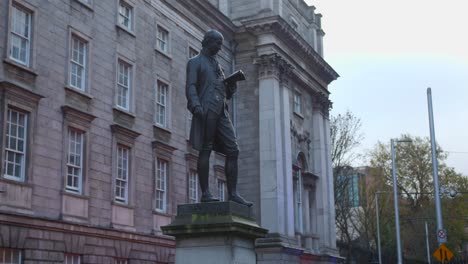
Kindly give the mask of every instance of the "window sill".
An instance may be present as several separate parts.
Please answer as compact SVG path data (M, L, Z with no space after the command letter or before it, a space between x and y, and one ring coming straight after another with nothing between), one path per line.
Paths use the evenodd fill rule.
M85 98L83 99L92 100L93 98L93 96L92 96L88 93L84 91L80 90L77 88L72 87L72 86L67 85L63 88L65 88L65 90L73 93L79 96Z
M89 10L89 11L94 12L94 10L91 4L89 3L84 2L80 0L74 0L77 2L82 5Z
M132 119L136 118L136 115L133 113L127 110L121 108L117 106L115 106L114 105L113 110L125 115L127 115L129 117L134 118Z
M129 29L122 26L118 24L116 24L116 27L117 29L125 32L134 38L136 38L136 37L135 33L131 30L129 30Z
M38 76L38 72L34 69L21 64L9 58L5 58L4 61L6 63L28 73L35 76Z
M304 119L304 117L301 113L294 111L293 113L298 117L301 119Z
M171 54L168 53L170 52L165 52L162 50L158 48L155 48L155 51L160 54L167 58L167 59L172 60L172 58Z
M161 125L156 124L152 125L154 126L154 128L161 130L167 133L172 134L171 130L169 128L161 126Z
M91 197L82 194L66 190L62 190L61 193L63 195L64 195L76 198L85 200L89 200L90 198Z
M153 209L153 215L155 215L167 217L172 217L172 215L166 212L162 212L155 209Z
M0 182L3 182L17 185L27 187L31 187L32 189L33 185L33 184L28 182L13 180L14 179L5 178L5 176L1 176L3 177L0 177Z
M112 200L111 204L114 206L122 207L125 208L133 210L135 207L130 205L127 203L120 202L115 200Z

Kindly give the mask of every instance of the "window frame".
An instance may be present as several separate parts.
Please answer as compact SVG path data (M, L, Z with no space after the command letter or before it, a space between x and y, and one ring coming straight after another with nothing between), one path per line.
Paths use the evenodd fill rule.
M196 170L191 169L189 170L188 181L188 203L198 203L199 198L199 194L198 190L199 186L198 179L198 175L196 171ZM195 197L192 197L192 191L195 195ZM193 177L194 179L194 180L192 179ZM195 184L195 186L192 185Z
M113 204L118 205L123 205L123 207L131 208L131 206L134 201L135 185L135 181L134 177L135 173L135 158L135 139L141 135L137 132L119 124L113 123L115 124L110 125L112 133L112 181L111 192L109 196ZM118 164L118 147L120 146L128 149L128 151L127 184L126 203L120 202L115 199L116 181L117 176L118 172L117 170Z
M127 258L114 258L114 264L127 264L129 263Z
M36 38L37 34L36 29L38 13L38 9L34 6L30 4L23 0L9 0L7 4L8 8L7 27L7 33L5 37L6 42L5 53L5 62L12 64L20 69L32 74L36 76L37 74L35 69L36 63ZM10 55L11 49L12 19L13 9L13 5L20 9L22 9L30 13L30 25L28 29L29 33L29 40L28 59L28 63L26 64L11 57Z
M196 56L200 53L199 49L194 48L193 46L189 45L188 48L188 59L190 59ZM192 52L195 53L196 53L196 54L192 56Z
M32 31L32 23L33 11L28 9L14 1L11 6L11 11L9 19L10 19L10 25L8 33L9 33L9 39L8 58L15 62L27 67L30 67L31 48L32 36L31 37ZM23 36L19 33L14 32L13 20L15 9L24 13L25 13L28 19L28 23L27 27L28 31L27 33L28 37ZM13 34L21 40L26 40L25 57L25 61L21 61L21 60L14 57L12 52L13 46Z
M116 61L115 67L116 73L115 88L114 105L117 109L125 112L132 113L134 106L134 98L135 64L134 62L118 54ZM119 90L121 85L119 82L120 64L129 67L128 87L124 87L122 84L122 87L127 88L127 97L126 102L127 106L126 108L120 105L119 104Z
M83 92L87 92L88 90L89 77L88 75L89 69L88 71L89 59L89 40L81 36L75 32L71 32L70 35L69 53L68 75L68 86ZM83 64L81 65L73 60L74 44L75 39L82 42L84 45ZM82 86L80 87L72 84L72 70L74 64L78 66L83 68Z
M85 146L86 132L75 128L69 125L67 133L67 151L66 153L67 157L66 161L65 191L72 193L79 194L83 194L83 176L85 168L84 164L85 156L84 158L85 152ZM71 133L75 133L80 134L81 138L80 143L81 147L80 160L80 166L74 165L76 164L71 164L69 159L70 155L71 141ZM68 169L71 165L74 168L78 168L80 172L78 176L78 187L76 188L68 185L68 181L69 175ZM75 147L76 149L76 144Z
M302 108L303 110L302 103L302 93L296 90L294 90L293 97L293 112L301 116L302 116ZM299 100L296 100L297 99Z
M3 143L3 164L2 178L12 180L18 182L27 182L27 167L28 162L29 144L28 138L29 136L29 118L30 112L28 112L10 105L9 104L6 108L4 124ZM7 148L7 140L9 139L7 135L7 131L11 130L8 124L9 112L14 111L19 114L24 114L24 126L23 124L24 130L23 149L23 153L19 153L23 155L21 163L21 168L20 177L15 177L17 176L7 174L7 152L9 151L16 154L20 151Z
M81 255L77 254L68 253L64 253L64 264L81 264ZM71 258L71 263L67 263L69 262L68 258L71 257L72 259ZM76 260L79 262L75 262L75 257L79 258Z
M132 34L134 33L135 24L134 22L135 12L135 8L134 4L129 1L122 0L118 0L117 7L117 19L116 23L118 27L123 29L128 32ZM124 16L126 15L121 14L121 7L126 8L128 8L129 12L129 16L127 17ZM125 26L125 25L121 23L121 17L124 17L128 19L129 25L130 26Z
M158 157L156 157L155 162L155 183L154 187L155 191L155 203L154 210L157 212L162 213L166 213L167 211L167 199L168 183L169 165L169 161L165 159ZM158 179L161 173L160 164L165 164L163 179L162 181L164 185L162 189L158 187ZM158 208L158 192L162 192L162 197L161 205L162 203L162 208Z
M129 189L131 173L131 160L132 148L128 146L119 143L117 144L116 153L116 161L114 171L115 169L115 174L113 186L114 186L113 191L113 201L114 201L120 204L129 204ZM126 164L126 178L124 179L120 179L119 176L119 149L125 150L127 151ZM117 197L117 190L118 186L117 182L118 180L123 181L125 182L124 193L125 197Z
M156 26L156 36L155 49L161 53L165 55L170 57L171 52L172 50L171 45L172 47L171 35L171 31L168 29L169 28L158 23ZM167 48L166 49L162 49L160 46L160 42L161 40L159 36L160 31L163 31L167 33L167 38L166 43L165 43Z
M15 262L19 264L23 263L22 254L22 250L14 248L6 248L0 247L0 259L1 263L4 263L5 259L7 250L10 254L10 261L5 263L15 263L12 261L13 255L13 253L18 253L18 262Z
M170 98L171 100L170 94L171 88L168 82L166 82L160 79L157 79L155 93L155 111L154 115L155 115L154 121L156 125L156 126L167 129L169 128L170 120ZM166 90L164 106L160 100L160 89L161 85L165 86L164 89ZM159 111L159 107L163 107L164 109L164 113L163 117L164 119L164 123L161 123L159 119L160 114Z
M222 179L218 178L217 181L217 188L219 201L222 202L227 201L226 192L226 181ZM222 186L222 188L220 188L220 183Z

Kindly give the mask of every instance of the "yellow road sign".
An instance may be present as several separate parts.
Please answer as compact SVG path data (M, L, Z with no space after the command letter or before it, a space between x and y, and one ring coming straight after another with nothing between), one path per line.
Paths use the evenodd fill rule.
M445 263L445 261L449 261L453 258L454 254L443 244L441 244L439 248L433 253L433 256L439 261L443 263Z

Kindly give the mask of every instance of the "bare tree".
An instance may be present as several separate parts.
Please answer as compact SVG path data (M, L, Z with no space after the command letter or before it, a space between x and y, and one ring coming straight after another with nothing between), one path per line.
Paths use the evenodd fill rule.
M352 177L348 177L353 173L353 169L351 165L358 155L354 151L359 145L364 136L360 133L361 125L361 120L348 111L346 113L331 117L330 127L331 141L332 148L331 152L334 175L335 208L336 216L336 223L339 239L341 244L345 245L346 249L346 258L349 264L353 250L353 242L359 236L357 227L360 224L353 222L359 219L358 215L359 211L353 209L354 205L350 197L350 187L352 187Z
M331 117L330 126L331 145L332 145L331 153L333 166L335 169L350 166L352 162L359 156L354 152L355 148L359 146L364 137L360 130L362 125L361 120L348 110L346 113Z

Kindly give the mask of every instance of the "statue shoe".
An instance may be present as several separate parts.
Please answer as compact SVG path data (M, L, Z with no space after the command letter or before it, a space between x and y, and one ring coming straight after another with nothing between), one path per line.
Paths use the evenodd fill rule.
M217 202L220 200L216 198L211 195L212 194L208 192L203 194L202 193L201 201L202 203L207 202Z
M229 196L229 200L240 204L245 205L249 207L250 207L254 204L251 202L247 201L240 196L238 195L234 195L230 197Z

